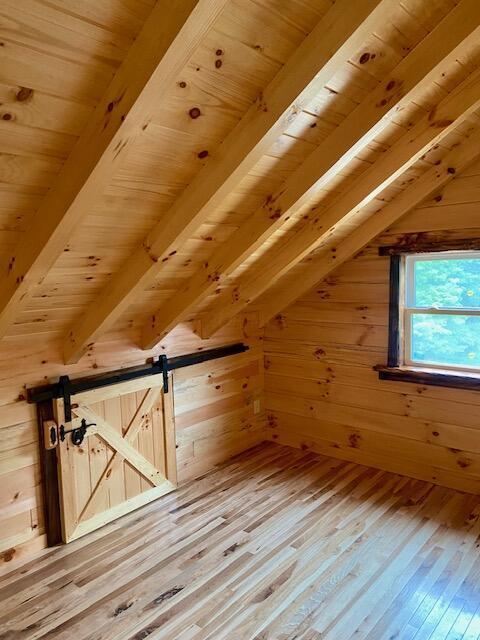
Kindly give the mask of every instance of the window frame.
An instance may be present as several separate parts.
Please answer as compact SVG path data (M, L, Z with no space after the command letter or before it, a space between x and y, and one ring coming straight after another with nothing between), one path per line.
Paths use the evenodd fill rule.
M444 259L446 255L450 257L464 257L467 252L473 257L480 257L480 239L458 240L436 244L426 241L418 241L418 235L414 234L410 240L407 236L404 240L405 244L393 246L384 246L379 248L379 256L390 256L389 316L387 365L379 364L374 367L381 379L416 383L417 384L450 387L474 390L480 390L480 368L472 368L416 361L405 358L405 311L403 302L406 298L405 288L406 284L406 262L409 257L416 257L426 259ZM462 309L462 315L480 315L480 309ZM444 313L455 308L446 309L426 308L430 314ZM425 308L415 307L415 312L422 313Z

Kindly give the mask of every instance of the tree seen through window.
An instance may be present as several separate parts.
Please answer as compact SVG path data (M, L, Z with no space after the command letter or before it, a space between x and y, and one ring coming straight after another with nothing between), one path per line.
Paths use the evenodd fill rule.
M406 318L406 322L410 322L410 351L409 360L414 361L458 366L465 368L480 367L480 315L470 315L480 309L480 257L468 257L463 258L427 259L423 258L414 260L410 267L413 271L407 281L407 289L412 286L414 290L407 294L407 304L411 309ZM424 313L428 309L435 312ZM438 313L444 309L446 313ZM408 298L412 299L408 305Z

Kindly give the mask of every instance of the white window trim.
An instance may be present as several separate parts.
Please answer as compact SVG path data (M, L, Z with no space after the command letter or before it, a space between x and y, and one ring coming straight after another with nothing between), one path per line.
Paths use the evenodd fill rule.
M413 368L422 368L435 369L454 372L467 372L480 373L480 367L469 367L428 361L412 360L410 356L411 352L411 339L412 315L416 314L480 316L480 308L471 309L448 307L417 307L413 306L415 262L451 259L480 259L480 251L463 250L465 251L446 251L431 253L408 254L402 256L402 263L400 287L400 302L399 306L400 316L400 332L402 365Z

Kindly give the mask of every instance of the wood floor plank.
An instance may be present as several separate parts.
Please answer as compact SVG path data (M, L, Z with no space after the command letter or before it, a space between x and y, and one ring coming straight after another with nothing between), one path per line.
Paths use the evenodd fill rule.
M197 640L478 640L480 632L480 498L386 472L267 442L238 456L199 479L181 486L177 491L71 544L44 552L0 579L0 640Z

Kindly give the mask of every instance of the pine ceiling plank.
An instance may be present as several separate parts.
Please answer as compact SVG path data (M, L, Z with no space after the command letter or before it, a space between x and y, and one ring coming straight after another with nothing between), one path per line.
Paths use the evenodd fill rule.
M443 100L434 110L425 116L373 164L356 179L343 194L302 228L274 255L267 253L255 267L259 274L252 283L252 287L263 292L273 283L314 250L332 239L338 225L352 222L357 214L401 175L407 177L405 173L434 145L438 144L480 107L480 71L476 71ZM190 308L200 300L202 295L193 297L193 293L201 292L204 296L210 294L219 285L221 278L230 274L247 256L255 251L266 239L271 229L275 227L265 215L249 219L235 235L234 240L222 246L208 262L209 266L200 270L188 285ZM153 345L157 335L163 336L159 329L185 299L183 292L154 316L149 326L144 328L144 344ZM210 335L217 322L221 322L219 309L215 308L211 315L215 317L214 324L209 325L210 314L203 320L205 335ZM222 301L233 289L228 288L222 295ZM250 295L247 283L245 296ZM233 286L236 295L240 291Z
M248 253L255 250L270 236L272 231L310 202L314 194L328 183L380 132L386 128L394 115L453 63L461 52L472 47L480 35L480 5L473 0L462 1L411 53L409 53L378 88L367 97L298 168L254 216L235 236L237 250L227 258L228 263L235 254L241 254L233 266L237 266ZM263 293L316 246L343 217L334 204L324 213L320 214L273 255L267 252L258 262L250 279L229 285L222 291L202 322L202 336L209 336ZM423 125L428 124L422 146L418 149L402 137L401 153L389 154L390 165L380 164L378 185L370 179L377 175L375 169L368 173L372 190L382 190L418 158L429 145L428 138L435 139L428 122ZM343 214L348 215L352 209L361 205L363 200L368 198L362 178L355 203L351 189L346 197L352 196L351 205ZM433 111L435 122L441 125L437 131L442 137L442 129L450 128L451 122L437 120ZM216 262L211 273L216 279L218 266ZM258 240L255 231L260 221L263 226L259 226ZM410 149L412 154L412 161L407 157ZM225 260L222 254L222 267Z
M251 169L288 125L313 98L335 72L339 65L356 52L372 29L389 15L395 3L390 0L359 0L353 5L346 0L341 0L334 5L302 43L238 124L225 139L209 161L174 203L161 223L156 226L101 295L91 311L70 332L65 347L66 362L76 361L101 334L109 329L140 293L153 283L160 270L179 250L181 246L197 228Z
M4 42L12 41L23 48L31 48L49 56L53 61L58 58L75 63L79 66L97 66L106 68L120 65L135 36L134 30L129 36L116 34L110 29L86 19L82 13L83 5L75 14L65 10L64 3L47 3L36 0L24 0L20 3L15 0L2 0L0 11L0 15L12 28L5 29ZM118 12L119 8L117 2L111 5L111 13Z
M311 288L360 251L378 236L424 200L436 192L461 172L470 164L480 157L480 132L476 124L475 131L456 146L436 165L424 174L392 201L365 221L339 244L334 253L327 248L313 257L311 261L300 264L285 277L254 306L260 311L260 322L262 326L293 302L308 292Z
M120 165L135 139L149 124L154 109L158 109L159 101L166 88L170 86L228 0L183 0L175 3L157 3L112 81L63 167L55 185L46 196L35 215L31 226L9 260L8 269L0 284L0 337L4 336L35 286L40 284L67 243L73 230L88 213L96 200Z
M8 85L0 82L0 119L3 123L3 131L7 130L4 124L21 124L25 126L78 137L85 125L92 111L90 107L77 101L64 99L41 91L34 91L24 87L19 90L19 85ZM35 134L31 131L31 137Z

